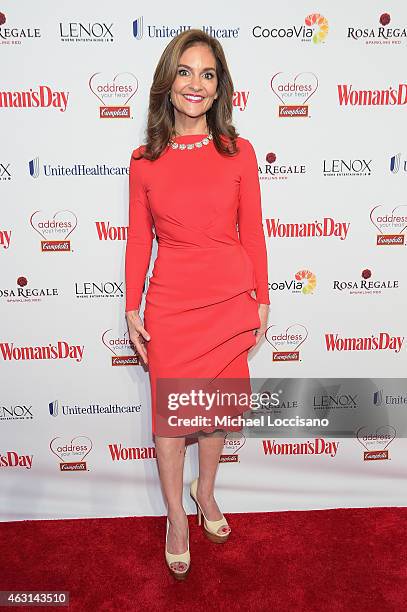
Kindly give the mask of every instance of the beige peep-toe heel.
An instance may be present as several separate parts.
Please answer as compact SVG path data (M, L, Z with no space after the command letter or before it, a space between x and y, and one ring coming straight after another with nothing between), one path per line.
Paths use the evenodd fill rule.
M197 507L198 525L201 525L202 514L204 518L204 522L203 526L205 534L212 542L218 543L222 543L226 542L230 535L230 531L222 535L218 533L219 527L229 527L228 523L226 519L223 515L221 519L213 521L209 521L206 517L201 508L197 499L197 491L198 479L196 479L191 483L190 490L190 494L192 498L195 502Z
M184 580L186 577L190 569L190 561L189 538L189 528L188 531L187 549L184 553L178 554L169 553L167 550L167 540L169 528L169 521L167 516L166 530L165 551L165 556L167 565L171 574L178 580ZM179 570L170 566L174 563L181 563L185 566L183 570Z

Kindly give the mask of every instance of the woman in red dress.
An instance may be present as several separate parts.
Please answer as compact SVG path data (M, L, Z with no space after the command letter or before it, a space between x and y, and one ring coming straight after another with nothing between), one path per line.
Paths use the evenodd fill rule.
M133 151L130 163L129 194L129 224L125 264L126 296L126 314L131 340L140 356L148 366L151 389L152 423L160 478L168 507L165 555L170 572L178 579L184 579L190 568L188 521L182 503L185 436L195 434L199 445L199 478L193 481L190 492L197 505L199 525L203 514L203 532L214 542L226 542L231 530L214 497L214 484L226 428L180 425L169 428L168 405L156 398L159 380L207 379L212 380L232 378L249 382L248 351L258 343L266 328L269 307L267 254L262 224L261 198L256 155L250 141L239 136L232 124L233 84L222 47L216 39L199 30L189 30L172 39L164 51L156 68L150 94L146 144ZM154 234L158 242L158 251L145 299L144 324L139 314L146 273L149 265ZM234 407L232 414L240 414L248 408Z

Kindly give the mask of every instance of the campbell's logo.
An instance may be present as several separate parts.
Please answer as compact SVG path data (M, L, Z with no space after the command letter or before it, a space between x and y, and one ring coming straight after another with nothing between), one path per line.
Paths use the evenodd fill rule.
M340 443L332 440L327 441L323 438L315 438L313 441L309 440L302 442L282 442L268 439L262 440L263 451L264 455L328 455L331 457L335 457Z
M332 281L332 289L341 293L345 292L351 295L376 295L384 293L387 289L399 289L399 279L380 279L372 278L373 274L371 269L366 268L361 271L360 275L360 279L342 280L336 279Z
M314 293L317 285L317 279L315 274L311 270L302 269L295 273L291 280L269 281L269 290L277 292L288 291L294 294L300 293L304 295L309 295Z
M59 360L72 360L78 362L82 362L84 351L84 345L77 345L71 344L65 341L59 340L54 344L50 343L42 346L16 346L14 342L0 342L0 355L4 361L14 361L18 362L25 361L37 361L58 359Z
M98 238L101 241L108 241L106 240L115 241L126 241L128 232L128 226L115 226L110 224L110 221L96 221L95 224L97 232Z
M376 89L364 88L359 90L353 88L353 84L338 84L337 86L339 105L342 106L390 106L397 105L399 106L407 104L407 83L401 83L395 87L390 86L386 89Z
M389 459L389 455L388 446L392 443L396 436L396 431L394 427L390 425L378 426L374 431L366 426L363 426L358 429L355 434L358 441L364 449L363 456L364 461L379 460L385 460Z
M101 43L110 43L114 42L113 23L108 23L100 21L92 22L59 22L59 32L61 41L68 43L90 43L95 42L99 44Z
M320 238L336 237L343 241L347 238L350 226L350 222L337 221L330 217L325 217L321 220L316 220L308 222L283 222L278 218L266 218L267 237L280 238Z
M12 232L9 228L8 230L4 229L0 229L0 249L8 249L10 245L11 235Z
M275 152L268 152L265 158L267 163L259 165L258 169L259 171L259 180L286 180L291 177L306 174L306 168L305 164L280 163L282 162L277 163L277 156Z
M294 117L308 117L308 101L315 93L318 88L318 78L313 72L302 72L287 78L283 72L278 72L271 78L270 85L273 92L280 101L279 110L279 117L293 118Z
M24 455L17 452L18 451L11 450L4 453L0 453L0 468L18 468L31 469L33 462L33 455Z
M77 226L78 221L76 215L73 211L67 210L57 211L52 217L48 217L43 214L41 210L37 210L30 216L30 223L33 228L41 237L41 252L64 252L71 251L71 243L68 239Z
M299 348L306 340L308 336L308 331L306 327L299 323L293 323L287 327L282 328L276 324L272 325L266 330L265 335L266 340L273 347L272 360L276 362L287 362L300 361L300 355Z
M26 41L41 38L41 33L40 28L31 26L27 27L23 27L15 25L9 27L5 13L0 12L0 44L18 45Z
M49 446L51 451L58 457L60 461L59 465L60 471L71 472L76 472L87 471L88 469L85 459L89 454L93 447L92 441L89 437L82 435L78 435L68 440L58 437L52 439Z
M231 432L225 435L224 440L223 450L220 458L219 463L235 463L239 462L239 457L238 453L244 445L246 441L246 437L241 433Z
M371 209L369 217L372 223L379 232L376 236L376 244L379 246L401 246L405 244L405 231L407 228L407 210L403 211L403 209L407 209L407 205L401 204L391 209L387 208L383 205L377 205Z
M16 287L0 287L0 298L5 298L8 303L36 303L41 302L45 298L58 296L58 289L49 287L36 287L28 286L29 282L26 276L21 276L16 279Z
M99 118L108 119L131 118L129 103L138 90L138 80L136 76L129 72L118 73L111 78L106 78L100 71L92 75L89 80L89 87L91 91L102 104L99 108Z
M68 104L69 92L61 90L53 90L49 85L40 85L36 88L32 88L21 90L0 90L0 109L11 108L28 108L32 109L45 108L50 108L65 112Z
M156 459L156 452L155 447L123 447L121 443L119 444L109 444L108 447L110 455L112 461L127 461L149 459Z
M356 26L348 27L347 38L355 40L363 40L366 44L375 45L379 44L384 45L398 45L405 41L407 36L407 29L405 26L399 27L390 25L391 21L391 17L389 13L384 13L379 16L378 22L375 26L369 27Z
M372 334L370 336L360 337L343 337L337 333L327 333L324 335L325 339L325 349L329 352L356 351L367 351L388 350L397 353L401 351L404 341L404 336L393 336L387 332L381 332L376 335Z
M304 42L311 42L315 44L319 44L325 42L329 29L328 20L322 15L318 13L311 13L304 18L303 24L290 26L277 26L273 27L256 25L252 29L252 35L256 38L265 38L280 39L284 38L291 39L298 39Z
M125 330L121 336L114 333L112 329L108 329L103 332L101 338L102 342L112 355L111 358L111 366L121 366L140 365L140 360L139 355L134 353L135 348L129 337L129 332Z

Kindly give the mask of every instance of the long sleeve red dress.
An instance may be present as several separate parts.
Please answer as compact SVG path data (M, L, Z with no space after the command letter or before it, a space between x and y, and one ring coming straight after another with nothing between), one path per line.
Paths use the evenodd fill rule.
M162 380L235 378L249 380L248 351L256 342L254 330L260 326L258 303L269 304L267 254L262 222L261 196L256 155L250 140L237 137L239 152L234 156L224 156L218 152L212 140L206 146L190 149L174 149L168 146L158 159L151 161L143 158L136 161L140 147L132 153L129 174L129 223L125 257L126 311L139 309L152 249L154 234L158 242L158 250L145 298L144 325L151 338L146 344L151 391L153 434L172 436L188 435L200 431L212 431L219 427L196 425L168 427L168 406L160 405L157 395L157 381ZM175 142L187 144L202 140L205 134L176 136ZM248 408L234 407L230 413L241 414ZM230 426L224 430L235 431L242 428ZM251 293L254 288L256 299Z

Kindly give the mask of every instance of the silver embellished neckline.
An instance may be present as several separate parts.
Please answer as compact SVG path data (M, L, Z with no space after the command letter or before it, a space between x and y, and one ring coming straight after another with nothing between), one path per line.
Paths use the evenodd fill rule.
M209 134L199 141L194 143L177 143L170 139L167 145L173 149L186 150L190 150L196 148L200 148L209 144L209 143L213 138L212 134Z

